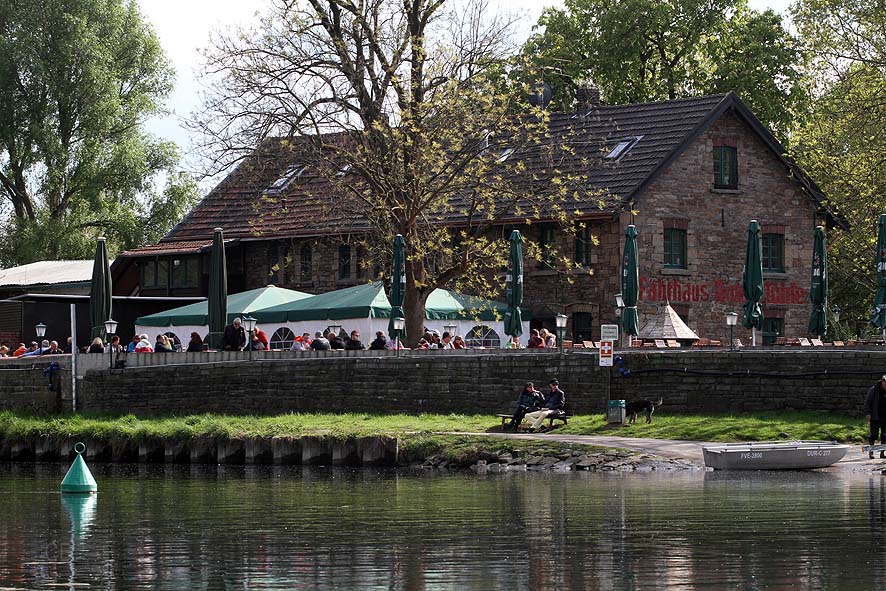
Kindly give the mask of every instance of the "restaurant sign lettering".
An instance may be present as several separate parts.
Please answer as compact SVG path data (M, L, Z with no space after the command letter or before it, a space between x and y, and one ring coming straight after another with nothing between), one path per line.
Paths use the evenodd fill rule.
M699 302L730 303L743 303L745 299L740 281L731 284L718 279L708 283L688 283L675 278L658 278L640 277L639 299L645 301L668 301L674 303L695 303ZM808 290L791 282L777 281L764 282L765 293L762 302L772 304L804 305L809 303Z

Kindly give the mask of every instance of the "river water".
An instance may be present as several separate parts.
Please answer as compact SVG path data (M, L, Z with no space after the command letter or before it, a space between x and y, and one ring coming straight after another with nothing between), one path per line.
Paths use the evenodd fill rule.
M93 465L100 492L92 496L61 496L57 489L67 466L51 464L0 464L0 589L383 589L387 590L540 589L622 590L661 589L761 590L766 589L883 589L886 584L886 477L829 472L721 473L697 471L637 474L553 473L423 475L409 472L286 467L181 467L138 465Z

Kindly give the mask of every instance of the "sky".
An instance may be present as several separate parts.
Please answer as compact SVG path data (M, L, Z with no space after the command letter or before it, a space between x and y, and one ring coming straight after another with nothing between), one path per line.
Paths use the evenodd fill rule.
M152 118L147 125L148 131L161 139L174 141L193 167L196 161L187 158L192 144L191 132L182 124L199 107L201 87L195 74L200 69L202 61L200 50L208 46L212 32L244 25L256 21L258 13L267 5L267 0L138 0L143 14L156 30L166 54L176 71L175 87L167 102L168 114ZM562 6L562 0L489 0L492 8L509 12L519 16L518 36L527 37L545 6ZM782 14L786 13L790 0L749 0L749 5L758 11L770 8Z

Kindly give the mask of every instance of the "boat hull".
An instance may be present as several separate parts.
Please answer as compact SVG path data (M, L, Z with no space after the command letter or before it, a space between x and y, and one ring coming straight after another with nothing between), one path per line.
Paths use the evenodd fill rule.
M793 441L791 442L765 442L732 444L705 446L703 450L705 465L716 470L792 470L821 468L829 466L843 458L851 446L825 441Z

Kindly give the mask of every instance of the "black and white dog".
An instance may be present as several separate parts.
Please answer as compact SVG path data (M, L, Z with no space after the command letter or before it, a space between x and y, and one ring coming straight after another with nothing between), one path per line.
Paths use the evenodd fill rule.
M638 414L645 411L646 417L646 423L652 423L652 416L656 408L662 404L663 400L661 397L656 401L646 399L633 401L626 403L626 415L630 417L629 423L634 424Z

